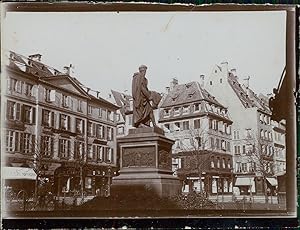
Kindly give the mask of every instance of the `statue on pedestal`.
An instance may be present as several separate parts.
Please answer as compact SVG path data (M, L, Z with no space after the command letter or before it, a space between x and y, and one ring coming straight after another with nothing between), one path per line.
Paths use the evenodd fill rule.
M133 126L137 128L143 125L150 127L150 120L154 128L156 125L153 110L157 108L159 103L161 99L161 95L157 92L148 90L148 81L145 76L146 74L147 66L141 65L138 72L133 75L132 86L133 108Z

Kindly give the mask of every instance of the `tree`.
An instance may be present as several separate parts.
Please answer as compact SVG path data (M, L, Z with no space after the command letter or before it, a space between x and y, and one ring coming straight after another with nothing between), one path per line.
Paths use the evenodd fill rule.
M211 158L215 149L215 146L209 142L209 134L206 132L209 130L202 126L194 129L190 129L185 136L189 143L184 142L181 144L180 149L179 156L184 156L186 161L185 164L188 167L183 167L178 171L186 175L196 172L195 173L199 176L200 190L202 193L202 182L201 178L203 173L210 167L211 162ZM208 188L204 188L205 192L208 192Z
M266 140L262 139L262 137L258 135L248 135L247 140L246 138L246 143L248 147L246 155L248 161L251 165L251 167L250 167L252 171L256 172L256 175L261 176L263 180L263 181L265 200L266 204L268 202L267 185L267 177L272 176L273 172L274 163L273 158L274 151L272 146L267 144L271 143L270 142Z

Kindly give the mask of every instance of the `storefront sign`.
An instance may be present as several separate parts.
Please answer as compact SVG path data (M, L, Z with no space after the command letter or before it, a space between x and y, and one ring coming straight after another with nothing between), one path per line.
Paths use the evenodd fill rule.
M14 167L3 167L2 176L5 179L16 179L31 180L35 180L36 178L36 174L32 168Z

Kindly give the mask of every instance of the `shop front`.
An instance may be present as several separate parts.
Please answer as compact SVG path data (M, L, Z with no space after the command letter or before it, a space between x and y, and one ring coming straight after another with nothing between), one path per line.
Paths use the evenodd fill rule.
M111 179L113 175L113 171L111 168L100 166L85 166L81 167L67 166L62 166L55 171L54 178L54 182L55 192L56 196L61 197L78 197L85 196L83 197L100 196L110 196L110 189Z
M234 186L238 188L239 190L239 195L251 195L255 193L256 193L255 186L255 179L256 178L248 176L250 177L238 177L236 178Z

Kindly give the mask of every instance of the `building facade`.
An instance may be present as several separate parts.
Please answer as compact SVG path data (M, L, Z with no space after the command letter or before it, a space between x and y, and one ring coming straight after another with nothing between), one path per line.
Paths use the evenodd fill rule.
M216 65L209 76L201 78L206 89L216 97L223 105L228 107L233 123L232 127L234 171L235 175L235 184L241 194L263 194L268 189L275 190L277 185L277 181L274 175L274 152L275 152L273 132L273 127L271 123L271 112L265 96L255 94L251 89L249 85L250 77L243 78L243 84L240 83L241 79L237 75L235 69L228 70L228 62L223 62L220 66Z
M159 123L164 130L167 137L175 141L172 151L172 165L174 173L177 174L183 183L183 192L192 192L190 191L205 192L211 194L232 193L232 162L231 147L232 149L231 130L232 122L229 116L227 108L222 105L197 82L190 82L186 84L178 84L177 80L173 79L167 93L164 97L160 106L159 117Z
M112 102L117 105L120 109L119 108L117 112L118 116L117 122L118 120L117 127L117 136L119 137L123 136L128 135L128 130L133 127L133 107L132 109L133 103L133 99L130 95L113 90L111 90L112 96Z
M11 168L20 167L33 169L39 178L48 178L53 185L53 193L58 196L73 196L78 190L87 195L108 194L110 182L116 168L116 128L115 113L118 107L100 97L91 95L89 89L85 90L76 79L70 76L68 70L64 73L46 65L41 62L41 55L33 55L28 58L10 51L9 58L9 63L6 69L6 76L7 82L3 101L5 110L4 126L5 144L5 166Z

